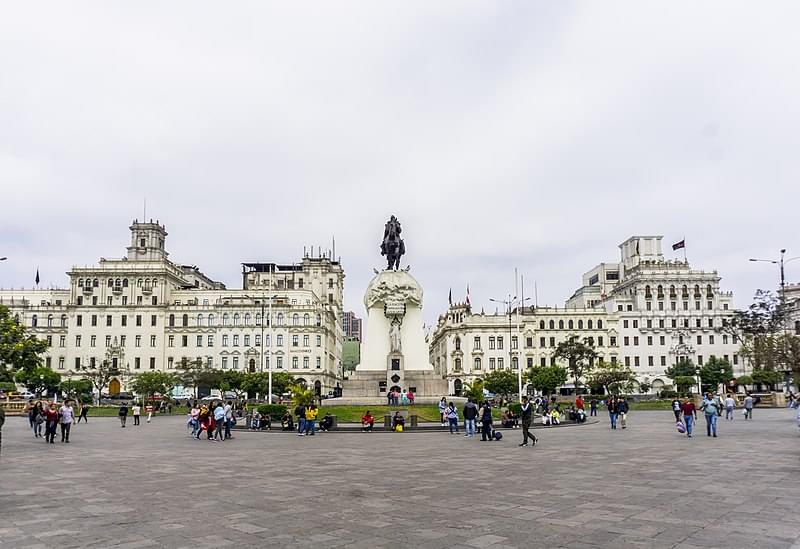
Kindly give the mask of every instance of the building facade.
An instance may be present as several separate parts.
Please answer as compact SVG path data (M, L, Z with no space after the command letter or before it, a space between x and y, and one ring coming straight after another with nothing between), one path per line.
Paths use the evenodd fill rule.
M343 326L344 334L347 339L355 340L361 342L363 337L362 330L362 319L356 316L354 312L350 311L344 313L342 322Z
M559 343L571 337L590 340L601 359L610 362L621 362L633 369L638 382L647 383L655 393L672 384L663 371L685 357L700 366L711 357L724 358L732 364L735 377L744 374L747 366L739 353L739 339L727 328L733 314L732 293L720 290L720 277L717 272L691 269L687 261L665 260L661 250L661 236L634 236L620 245L621 261L601 263L583 275L581 287L568 299L564 308L526 307L507 315L473 314L467 305L455 305L442 315L430 340L432 363L447 375L453 393L488 369L501 367L515 369L521 362L525 367L557 363L552 354Z
M47 340L49 347L45 355L45 365L63 374L76 375L106 360L123 373L109 385L109 393L119 392L135 374L146 371L173 371L188 363L200 364L214 369L250 371L287 371L323 395L333 391L341 378L341 355L343 336L341 321L344 273L340 264L329 256L305 257L297 264L243 263L243 289L227 289L224 284L212 280L194 266L176 264L167 257L165 227L157 222L135 222L130 226L131 242L123 259L101 259L97 265L70 269L68 288L51 290L0 290L0 304L7 306L37 337Z

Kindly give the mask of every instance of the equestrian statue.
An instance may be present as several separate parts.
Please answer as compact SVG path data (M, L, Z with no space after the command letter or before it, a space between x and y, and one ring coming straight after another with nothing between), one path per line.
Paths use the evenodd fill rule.
M398 270L400 267L400 259L405 253L405 247L404 242L400 236L402 230L400 223L393 214L390 219L385 225L383 240L381 247L381 255L385 255L388 263L387 270Z

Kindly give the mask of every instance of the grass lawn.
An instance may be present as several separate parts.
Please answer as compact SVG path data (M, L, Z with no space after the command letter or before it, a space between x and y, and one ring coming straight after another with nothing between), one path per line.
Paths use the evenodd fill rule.
M88 417L118 417L119 406L92 406L88 413ZM182 415L186 414L186 410L185 406L173 406L173 415ZM132 408L129 404L128 409L128 415L132 417ZM76 417L79 412L79 407L74 407ZM142 417L147 415L143 407L141 413ZM154 414L157 415L171 415L169 414Z
M337 416L337 421L343 423L360 423L362 417L366 410L370 411L377 421L381 421L384 415L390 411L403 410L408 410L410 414L416 414L419 418L419 422L438 422L440 418L437 405L390 406L331 406L327 407L323 405L320 409L319 418L321 418L327 413Z

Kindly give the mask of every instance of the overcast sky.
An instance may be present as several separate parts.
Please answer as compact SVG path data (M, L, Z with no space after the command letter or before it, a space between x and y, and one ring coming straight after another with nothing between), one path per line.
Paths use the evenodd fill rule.
M383 265L378 248L385 220L393 213L402 221L411 271L425 289L425 317L430 323L446 308L449 288L461 300L469 283L475 308L495 311L488 299L513 292L513 267L538 284L539 304L560 305L579 286L582 273L601 261L618 260L618 244L634 234L663 234L667 257L679 257L668 245L685 237L692 266L718 270L739 307L747 304L755 288L777 286L777 266L749 263L747 257L774 257L785 246L788 257L800 255L797 233L800 190L800 33L800 3L794 2L456 2L182 3L178 2L6 3L0 13L0 209L0 286L32 286L37 265L44 285L67 285L66 269L124 255L129 239L128 224L143 212L167 225L170 258L195 265L230 287L241 287L241 261L297 261L306 245L329 247L333 236L346 271L346 307L363 314L362 295L374 268ZM786 265L789 281L800 282L800 260Z

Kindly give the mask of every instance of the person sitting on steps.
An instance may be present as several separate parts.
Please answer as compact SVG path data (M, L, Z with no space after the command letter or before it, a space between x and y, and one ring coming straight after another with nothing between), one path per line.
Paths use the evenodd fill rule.
M396 411L394 416L392 420L392 429L396 431L398 430L398 426L402 428L401 430L405 430L405 418L401 415L400 411Z
M364 415L361 419L362 428L362 432L372 432L374 425L374 418L369 410L367 410Z

